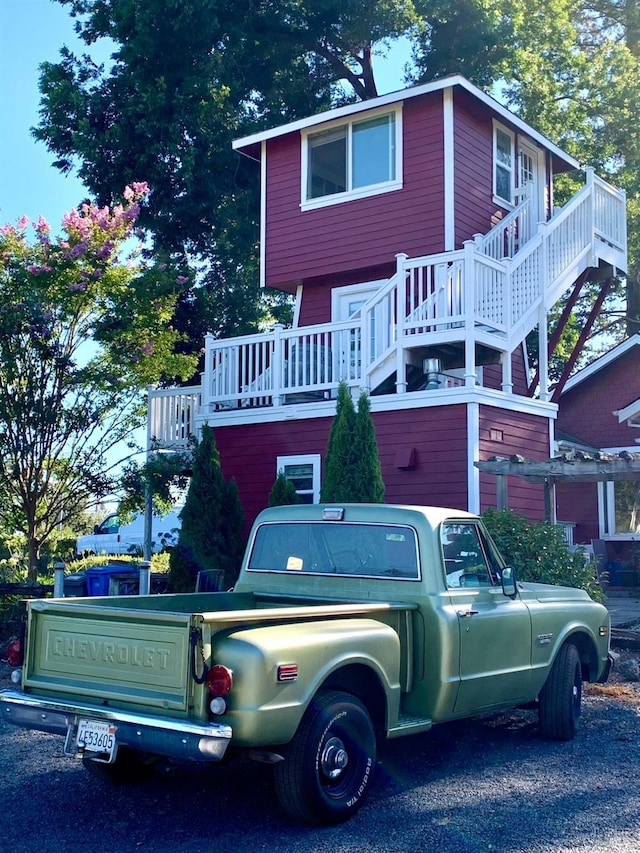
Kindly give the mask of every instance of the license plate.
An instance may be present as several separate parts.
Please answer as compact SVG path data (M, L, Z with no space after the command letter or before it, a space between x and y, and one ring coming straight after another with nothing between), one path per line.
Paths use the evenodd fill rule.
M78 749L90 752L103 754L112 757L116 748L115 726L109 723L101 721L81 719L78 724L78 729L76 742Z

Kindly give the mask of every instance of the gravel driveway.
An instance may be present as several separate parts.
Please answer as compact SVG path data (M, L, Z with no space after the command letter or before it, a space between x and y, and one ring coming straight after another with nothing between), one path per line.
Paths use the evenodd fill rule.
M80 763L62 756L62 738L14 729L0 720L0 755L2 774L0 809L0 850L4 853L235 853L270 851L317 853L424 853L431 850L440 853L562 853L566 851L638 853L640 844L640 683L617 683L587 688L578 738L569 744L548 743L539 738L535 713L516 711L438 727L430 733L394 741L381 747L375 783L365 807L348 823L332 828L311 828L294 824L281 815L270 782L270 768L243 760L221 767L182 762L141 786L114 788L89 776ZM0 688L8 685L6 666L0 673Z

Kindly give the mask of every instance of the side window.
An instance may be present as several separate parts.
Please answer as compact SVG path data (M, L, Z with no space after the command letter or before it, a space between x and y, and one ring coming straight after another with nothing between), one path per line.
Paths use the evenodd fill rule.
M111 534L118 533L119 529L119 520L117 515L113 515L106 518L100 525L97 531L98 534Z
M514 144L514 136L512 132L498 125L494 125L494 197L499 201L511 206L514 202L515 171L514 166L515 159Z
M295 456L277 456L277 464L276 473L283 472L286 478L294 484L297 493L304 503L313 504L319 502L320 488L320 454L308 454Z
M442 526L441 539L448 588L493 586L493 576L480 538L478 526L474 523L462 522L447 522Z

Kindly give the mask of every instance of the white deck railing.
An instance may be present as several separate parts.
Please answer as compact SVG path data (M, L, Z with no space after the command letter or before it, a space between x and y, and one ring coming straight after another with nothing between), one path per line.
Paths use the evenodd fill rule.
M164 448L178 448L187 446L191 435L196 434L196 419L200 412L202 386L192 386L179 388L161 389L148 388L148 447L156 443Z
M534 231L531 227L529 196L486 235L477 235L460 250L417 258L397 255L397 273L347 321L288 329L278 327L267 333L222 340L206 337L205 364L201 389L178 389L152 392L150 434L163 443L183 443L197 414L230 408L270 406L291 402L328 399L343 379L353 387L372 387L372 380L400 351L432 342L491 340L497 349L510 353L539 320L540 307L550 308L583 270L603 259L623 268L626 262L625 194L615 190L588 170L586 185L561 211ZM401 365L399 358L395 366L390 362L389 373Z

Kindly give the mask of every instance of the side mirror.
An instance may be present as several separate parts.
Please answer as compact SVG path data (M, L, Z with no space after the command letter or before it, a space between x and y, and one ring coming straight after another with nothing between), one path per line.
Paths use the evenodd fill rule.
M507 597L514 598L517 594L516 570L512 567L505 567L502 569L501 578L502 588L503 594Z
M100 533L100 526L99 524L95 524L93 530L94 535L96 535Z

